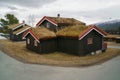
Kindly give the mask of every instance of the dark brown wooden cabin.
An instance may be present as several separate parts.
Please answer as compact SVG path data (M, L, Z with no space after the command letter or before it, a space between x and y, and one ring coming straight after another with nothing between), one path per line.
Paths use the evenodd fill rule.
M26 38L26 45L27 49L37 52L42 54L43 53L48 53L55 52L57 50L57 46L56 37L55 33L45 28L41 27L42 28L33 28L29 30L24 33L23 38Z
M36 24L36 28L37 27L43 26L55 32L65 27L66 27L74 25L85 25L85 23L80 21L73 18L68 18L60 17L60 15L57 16L59 17L53 17L45 16Z
M90 27L79 25L81 26L74 26L66 28L63 29L57 32L58 42L58 50L61 52L69 53L72 54L82 56L89 54L92 52L95 52L99 50L102 50L103 38L104 35L105 37L106 33L97 27L95 26L90 26Z
M9 26L10 33L9 31L10 36L10 40L15 41L24 41L26 39L22 39L22 36L24 32L30 28L30 26L29 26L24 23L19 23L21 24L14 24Z

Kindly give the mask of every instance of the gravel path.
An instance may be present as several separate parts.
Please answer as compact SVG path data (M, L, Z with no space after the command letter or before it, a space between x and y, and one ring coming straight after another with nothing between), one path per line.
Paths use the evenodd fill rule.
M119 49L120 49L120 46L108 46L108 48Z

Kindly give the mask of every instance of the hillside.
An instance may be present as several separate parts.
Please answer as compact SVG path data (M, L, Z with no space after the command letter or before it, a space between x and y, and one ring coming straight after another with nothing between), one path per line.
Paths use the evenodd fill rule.
M106 31L112 31L110 30L115 31L119 31L120 33L120 20L114 20L110 21L98 23L96 25L102 29Z

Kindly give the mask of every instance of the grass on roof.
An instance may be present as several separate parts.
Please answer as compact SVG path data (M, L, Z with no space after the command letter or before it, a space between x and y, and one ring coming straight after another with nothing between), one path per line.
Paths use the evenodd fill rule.
M47 30L49 29L42 27L38 27L40 28L31 28L31 29L36 36L40 39L45 38L51 38L56 37L56 35L53 31Z
M23 27L13 32L13 34L16 34L30 27L28 26L23 26Z
M61 18L55 17L49 17L55 20L56 22L61 23L65 23L78 24L84 24L84 23L80 21L73 18L65 18L59 17Z
M7 28L12 29L20 25L21 24L23 23L18 23L16 24L9 25L9 27Z
M64 36L73 37L77 37L84 31L88 28L88 26L82 25L77 25L75 26L67 27L61 30L56 33L57 36Z

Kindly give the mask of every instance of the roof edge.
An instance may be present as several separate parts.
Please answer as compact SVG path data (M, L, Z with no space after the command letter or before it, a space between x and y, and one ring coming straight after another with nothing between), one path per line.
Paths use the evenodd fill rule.
M37 28L44 20L46 20L52 23L57 26L58 26L57 22L47 16L44 16L36 25Z
M11 30L14 30L24 25L25 25L25 23L21 23L21 24Z
M31 28L32 27L29 27L17 33L16 35L18 35Z
M79 36L79 40L81 40L83 38L89 33L93 30L97 31L98 33L104 36L108 35L107 34L107 33L99 28L95 25L92 25L87 29L80 35Z
M33 30L28 29L30 30L28 30L24 33L22 38L25 39L25 37L29 34L31 34L36 41L40 43L40 42L38 38L32 31Z

